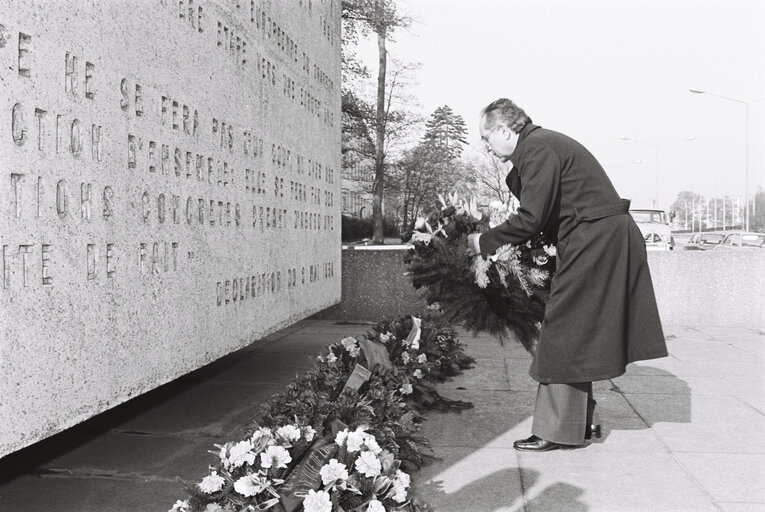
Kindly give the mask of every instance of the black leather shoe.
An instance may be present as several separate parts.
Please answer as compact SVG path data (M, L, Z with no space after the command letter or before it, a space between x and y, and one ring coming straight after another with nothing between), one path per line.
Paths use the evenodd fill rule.
M515 441L513 445L516 450L521 451L536 451L538 452L555 450L563 447L563 445L542 439L535 435L533 435L526 439Z
M585 432L585 440L589 440L595 438L600 440L602 433L600 424L593 424L587 426Z

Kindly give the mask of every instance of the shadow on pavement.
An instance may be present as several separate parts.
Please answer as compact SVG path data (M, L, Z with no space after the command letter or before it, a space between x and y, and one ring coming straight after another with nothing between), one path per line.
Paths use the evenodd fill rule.
M584 493L583 489L566 483L558 482L540 490L533 489L539 478L539 472L524 468L520 482L518 468L513 467L494 472L451 492L446 492L441 481L432 482L417 485L416 491L434 510L442 512L513 512L563 510L570 512L587 512L587 506L579 499Z

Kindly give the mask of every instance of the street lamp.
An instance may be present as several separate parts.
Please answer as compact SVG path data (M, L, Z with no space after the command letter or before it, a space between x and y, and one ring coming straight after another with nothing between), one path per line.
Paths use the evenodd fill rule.
M654 203L655 208L659 208L659 178L660 174L659 167L659 148L673 144L678 142L695 140L695 136L686 137L682 139L669 142L662 144L655 144L647 142L630 137L624 136L620 136L619 139L625 141L630 141L649 146L654 148L655 152L656 183L656 191Z
M749 153L748 149L749 145L749 104L765 100L765 98L747 101L717 94L695 88L690 88L689 92L696 94L705 94L732 101L746 105L745 106L746 139L745 148L745 228L748 232L750 228L749 215Z

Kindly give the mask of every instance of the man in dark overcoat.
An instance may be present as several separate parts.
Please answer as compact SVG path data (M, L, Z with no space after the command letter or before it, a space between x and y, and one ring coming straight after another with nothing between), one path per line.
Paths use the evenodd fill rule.
M588 150L570 137L534 125L524 111L508 99L499 99L482 110L479 130L488 150L502 160L511 162L513 167L507 178L508 186L520 202L519 210L505 222L481 234L468 237L468 254L488 257L503 245L524 243L541 233L557 242L557 270L551 282L550 293L530 372L531 377L539 382L531 437L514 442L516 450L545 451L569 445L583 445L586 438L599 434L599 427L593 425L594 401L592 394L592 381L610 379L623 374L627 363L668 356L648 265L644 238L629 213L629 201L620 198L602 167Z

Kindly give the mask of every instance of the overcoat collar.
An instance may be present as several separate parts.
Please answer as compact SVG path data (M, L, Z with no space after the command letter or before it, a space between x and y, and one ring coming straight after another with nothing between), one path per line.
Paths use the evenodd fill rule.
M509 158L512 164L513 162L513 167L506 177L506 183L510 191L516 198L520 200L521 192L521 184L518 171L515 163L520 155L519 149L522 143L530 132L534 131L540 127L529 122L522 130L519 136L519 139L515 149Z
M517 158L520 154L519 148L520 148L523 142L530 133L535 130L541 127L532 123L528 123L524 127L519 135L519 138L516 147L513 152L510 156L509 159L515 167L517 160Z

